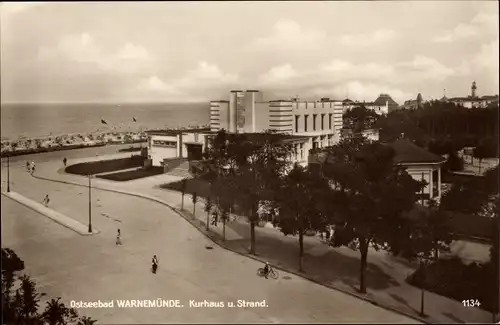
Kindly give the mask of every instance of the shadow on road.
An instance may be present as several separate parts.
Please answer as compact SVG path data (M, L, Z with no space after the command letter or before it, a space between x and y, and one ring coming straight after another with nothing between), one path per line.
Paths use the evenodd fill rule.
M318 245L304 240L304 266L308 275L326 284L335 284L335 282L340 282L354 288L359 287L359 259L341 254L330 248L326 248L312 255L306 252ZM256 226L256 252L259 257L269 261L286 269L294 270L298 270L299 254L299 248L297 239L292 237L288 237L268 229L264 230ZM382 290L390 287L399 286L398 282L388 275L379 267L372 263L368 263L367 272L367 289ZM237 222L233 222L226 225L244 239L227 239L226 246L231 249L245 254L249 253L248 249L250 245L249 230L249 225Z

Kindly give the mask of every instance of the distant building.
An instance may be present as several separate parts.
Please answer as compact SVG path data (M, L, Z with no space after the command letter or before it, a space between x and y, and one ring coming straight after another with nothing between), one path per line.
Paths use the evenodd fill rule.
M405 101L403 105L399 108L410 110L419 109L417 108L422 108L424 104L424 102L422 99L422 95L419 93L417 96L416 100L409 100Z
M388 95L381 94L374 102L365 102L353 101L349 99L346 99L342 102L344 114L348 110L358 106L364 106L366 109L371 110L380 115L388 114L391 110L391 106L394 111L394 102L390 96L387 98Z
M471 94L466 97L461 97L447 98L446 95L441 98L440 101L445 102L451 102L455 104L463 106L470 109L475 108L487 108L491 103L496 103L498 107L499 99L499 95L487 95L480 97L477 96L477 91L478 87L474 80L471 87Z

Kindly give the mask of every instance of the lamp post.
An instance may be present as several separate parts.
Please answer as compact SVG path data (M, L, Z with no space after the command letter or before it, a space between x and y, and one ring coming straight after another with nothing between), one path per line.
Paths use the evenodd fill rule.
M89 193L89 208L88 213L89 211L88 231L90 233L92 233L92 207L91 202L92 204L91 197L91 179L92 175L90 173L88 176L89 185L88 183Z
M423 317L427 317L427 316L424 311L424 298L426 279L426 270L427 258L423 256L419 258L422 277L421 290L421 302L420 311L419 315Z
M7 192L10 192L10 155L7 155Z
M498 215L498 211L500 202L497 201L496 204L497 205L496 209L497 217L496 215L497 223L497 232L495 240L496 238L497 257L497 265L495 266L496 270L496 287L497 291L496 294L497 298L496 315L496 322L500 322L500 216ZM493 317L495 318L495 314ZM494 260L493 257L492 260Z

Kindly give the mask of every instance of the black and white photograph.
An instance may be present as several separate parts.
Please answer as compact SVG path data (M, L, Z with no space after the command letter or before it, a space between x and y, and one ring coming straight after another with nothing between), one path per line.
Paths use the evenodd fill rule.
M499 1L331 1L112 1L37 2L9 1L0 3L1 221L2 324L8 325L346 323L453 324L500 322L499 70Z

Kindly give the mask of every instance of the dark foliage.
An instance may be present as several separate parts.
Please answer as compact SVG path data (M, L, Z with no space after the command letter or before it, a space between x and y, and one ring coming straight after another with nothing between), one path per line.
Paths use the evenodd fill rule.
M460 301L473 298L479 300L481 304L480 308L492 312L496 311L496 296L498 295L493 284L495 275L492 262L484 265L476 263L472 263L468 265L464 264L460 258L453 258L451 259L441 259L436 262L430 263L425 269L421 268L408 277L407 281L412 285L419 287L438 294L447 297Z
M135 170L114 173L102 175L97 175L95 177L109 180L121 182L133 180L143 178L160 175L164 173L163 167L151 167L147 168L139 168Z
M140 156L133 156L130 158L122 158L118 159L97 161L82 163L80 163L66 167L65 171L71 174L75 174L84 176L110 172L137 167L143 166L144 162L144 158Z
M95 323L96 321L86 317L79 318L76 310L65 306L60 300L62 298L51 299L47 304L42 312L40 312L40 298L44 295L38 292L35 282L26 275L18 275L16 274L24 269L24 263L10 248L2 248L2 323L6 325L68 325L72 324L83 325L90 325Z

